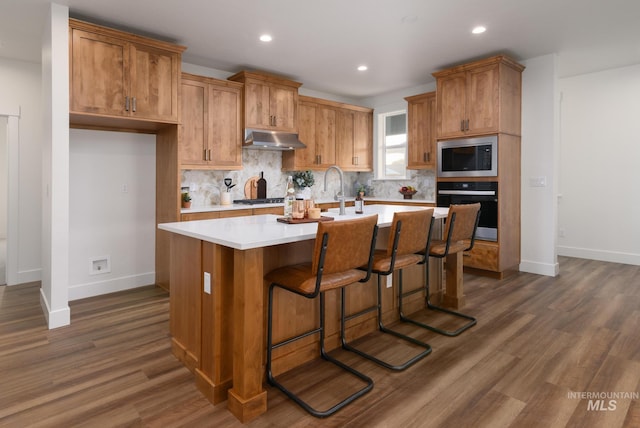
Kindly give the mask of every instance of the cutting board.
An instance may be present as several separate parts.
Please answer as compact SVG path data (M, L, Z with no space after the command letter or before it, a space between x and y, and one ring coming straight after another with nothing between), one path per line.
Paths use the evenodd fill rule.
M259 178L258 176L253 176L248 179L245 184L244 189L244 194L246 199L257 199L257 182Z

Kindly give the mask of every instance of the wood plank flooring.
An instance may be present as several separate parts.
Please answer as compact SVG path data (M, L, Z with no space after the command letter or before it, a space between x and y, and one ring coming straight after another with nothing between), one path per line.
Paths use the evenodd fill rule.
M517 272L502 281L465 274L466 312L479 318L477 326L453 339L405 325L397 327L432 344L434 353L403 372L391 372L348 352L336 351L335 356L373 377L375 384L373 391L328 419L315 419L273 388L267 386L269 411L245 426L261 427L640 427L640 267L561 257L559 277L552 278ZM243 427L226 409L226 401L214 407L197 391L192 374L173 357L170 350L168 296L161 288L151 287L71 302L72 325L48 331L39 304L39 282L12 287L0 286L0 427ZM325 363L314 362L283 375L289 387L305 389L319 401L328 397L314 394L313 382L323 378L337 386L328 390L337 394L354 385L351 380L331 375ZM384 349L392 356L399 349L380 345L383 338L364 339L361 344ZM432 322L444 322L439 315Z

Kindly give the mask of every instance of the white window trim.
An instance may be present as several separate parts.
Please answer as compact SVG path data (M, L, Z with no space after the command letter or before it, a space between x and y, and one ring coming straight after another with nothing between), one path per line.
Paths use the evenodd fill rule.
M385 172L385 147L384 143L385 135L385 127L386 117L401 114L407 115L407 108L377 114L377 136L375 144L376 148L376 157L375 179L380 180L399 181L408 179L408 171L406 168L406 164L408 153L408 141L405 146L405 174L402 176L390 177L386 177Z

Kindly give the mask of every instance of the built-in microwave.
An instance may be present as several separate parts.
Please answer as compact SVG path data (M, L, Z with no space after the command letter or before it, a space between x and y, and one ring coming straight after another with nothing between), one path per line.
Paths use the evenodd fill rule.
M498 175L497 151L497 135L491 135L489 136L477 137L473 138L441 141L437 142L437 173L439 177L493 177Z

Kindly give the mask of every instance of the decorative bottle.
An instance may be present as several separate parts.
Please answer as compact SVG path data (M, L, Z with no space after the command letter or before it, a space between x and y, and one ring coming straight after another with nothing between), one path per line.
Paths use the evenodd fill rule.
M363 214L364 212L364 205L363 192L358 192L358 193L355 199L355 213L358 214Z
M292 218L293 209L293 205L295 201L295 191L292 176L288 176L286 190L284 198L284 217L289 220Z

